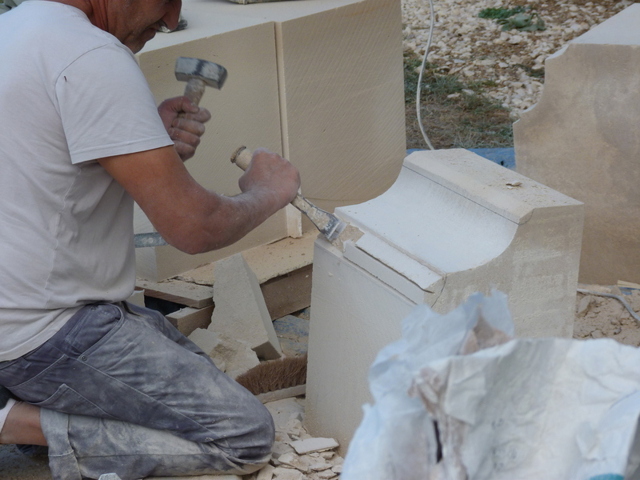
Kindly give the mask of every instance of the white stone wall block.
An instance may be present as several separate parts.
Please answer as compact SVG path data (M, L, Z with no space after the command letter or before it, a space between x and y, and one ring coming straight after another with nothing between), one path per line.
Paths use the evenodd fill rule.
M401 4L396 0L311 0L240 5L224 0L184 0L182 13L190 24L186 30L156 36L138 55L142 69L158 102L168 97L182 94L185 85L174 78L174 62L178 56L196 57L219 63L228 69L228 78L222 90L207 89L201 103L213 114L195 157L187 161L187 167L196 179L206 187L227 195L238 194L237 180L241 172L229 162L230 154L242 144L250 148L264 147L284 155L301 170L303 194L324 209L332 209L336 206L362 202L381 194L393 183L400 170L406 147L404 123ZM189 256L169 247L137 249L137 269L141 277L156 281L180 274L195 267L290 235L295 237L313 228L308 222L301 223L299 211L283 210L235 245L207 254ZM137 218L138 232L149 231L144 218Z

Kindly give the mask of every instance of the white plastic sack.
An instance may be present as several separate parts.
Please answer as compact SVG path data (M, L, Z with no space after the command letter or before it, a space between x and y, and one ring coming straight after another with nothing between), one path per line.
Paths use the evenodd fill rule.
M513 332L505 294L494 293L490 298L476 294L459 308L445 315L436 314L425 306L418 306L403 323L403 339L382 349L371 368L369 381L375 404L364 406L365 416L350 445L341 480L624 480L640 480L640 442L635 442L640 406L640 350L606 339L582 341L563 339L509 339Z

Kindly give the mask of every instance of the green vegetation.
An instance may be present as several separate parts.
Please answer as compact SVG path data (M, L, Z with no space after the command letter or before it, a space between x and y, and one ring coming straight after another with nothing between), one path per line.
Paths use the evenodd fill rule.
M484 19L490 19L499 20L506 19L514 15L525 12L525 7L521 6L518 6L511 9L503 8L488 8L481 10L478 16Z
M480 148L509 147L513 146L512 125L508 110L483 93L486 87L495 86L494 82L489 80L464 83L458 76L439 72L437 65L427 64L423 77L421 100L421 114L425 130L435 148ZM415 108L417 84L421 62L418 56L412 53L405 53L404 59L405 79L405 98L407 129L407 148L425 148L426 146L419 129Z
M546 30L546 26L542 18L535 12L525 13L530 9L520 6L518 6L510 9L504 8L489 8L481 10L478 16L485 19L493 19L502 25L502 30L505 31L513 29L524 31Z

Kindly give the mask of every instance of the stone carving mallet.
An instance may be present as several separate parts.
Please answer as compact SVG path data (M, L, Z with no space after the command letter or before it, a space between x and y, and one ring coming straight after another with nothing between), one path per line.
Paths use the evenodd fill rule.
M216 63L196 58L183 57L179 57L176 62L175 69L175 76L178 81L187 81L184 94L195 104L198 105L203 94L206 86L221 89L227 77L227 70L222 66Z
M217 89L221 89L227 77L227 70L222 66L216 63L200 59L187 57L179 57L176 62L175 67L175 76L178 81L187 81L184 93L195 105L198 105L207 86L212 87ZM136 248L147 247L153 247L167 245L167 243L157 232L151 233L139 233L134 236L134 244Z

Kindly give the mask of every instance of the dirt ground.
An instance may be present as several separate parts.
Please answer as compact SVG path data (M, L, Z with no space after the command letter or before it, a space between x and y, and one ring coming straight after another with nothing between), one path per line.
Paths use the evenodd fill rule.
M51 480L51 475L48 466L48 459L43 457L31 458L24 455L17 450L14 445L0 445L0 479L5 480Z
M640 322L634 319L622 302L617 299L586 293L578 293L576 301L576 314L574 326L574 338L581 339L611 338L623 344L636 347L640 346ZM640 289L622 289L615 287L580 285L581 290L617 295L623 298L636 313L640 312Z

